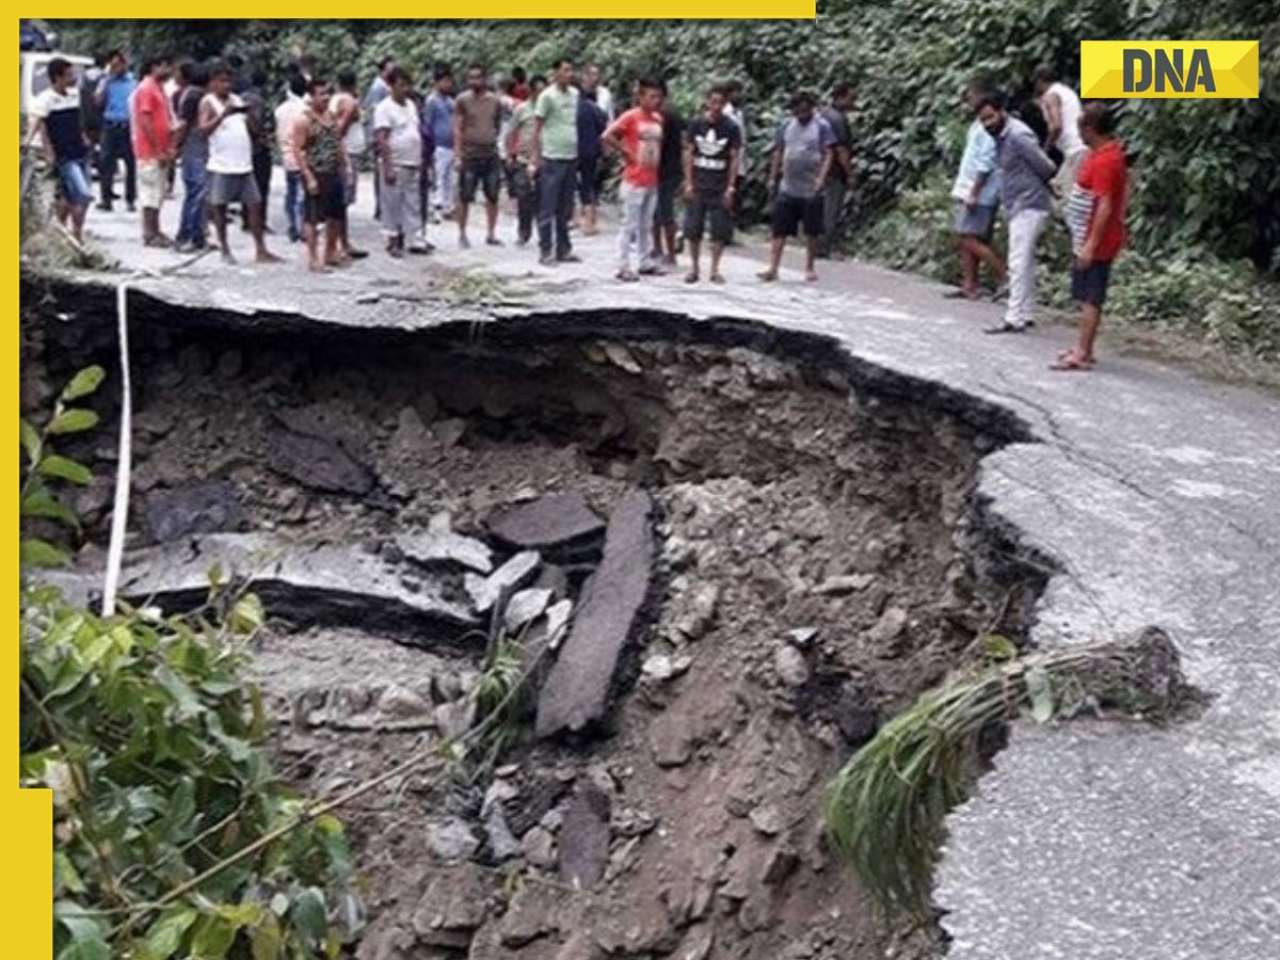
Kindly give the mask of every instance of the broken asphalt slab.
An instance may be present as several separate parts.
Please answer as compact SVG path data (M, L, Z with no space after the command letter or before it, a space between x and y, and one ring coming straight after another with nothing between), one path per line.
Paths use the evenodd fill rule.
M210 591L210 571L216 569L222 584L243 577L273 616L300 625L330 623L385 628L412 644L452 643L479 623L471 610L445 594L437 582L425 579L407 587L401 570L359 548L330 544L287 543L259 534L216 534L130 553L120 579L120 597L136 605L155 605L167 612L184 612L204 604ZM84 598L100 587L101 579L88 573L52 578L68 596Z
M608 520L602 561L584 588L571 628L540 690L537 707L536 734L545 738L564 731L578 732L602 722L606 717L610 692L621 653L631 636L649 591L654 553L654 536L652 526L652 500L645 491L629 492L614 509Z
M545 553L554 548L567 546L591 540L604 532L605 522L591 510L582 494L575 491L543 496L529 502L518 504L495 511L486 521L486 526L495 537L517 549L536 549Z
M1280 936L1280 709L1280 405L1272 394L1210 382L1155 362L1107 354L1091 374L1053 375L1045 367L1074 334L1054 326L994 343L979 332L1001 316L998 305L945 300L934 283L855 262L820 264L820 283L807 285L793 268L771 286L755 281L758 252L749 244L728 251L721 267L728 283L686 285L678 274L629 285L611 282L613 236L574 238L583 263L546 268L509 242L503 249L438 250L429 264L372 257L349 271L309 276L300 265L224 267L210 256L174 277L140 279L130 301L132 316L163 323L176 306L226 330L324 333L358 328L375 335L499 336L509 328L562 337L707 339L747 346L841 369L863 403L883 392L954 413L1009 444L984 459L978 494L1024 545L1055 563L1031 638L1049 650L1160 623L1173 633L1191 682L1217 696L1200 718L1164 731L1127 724L1097 729L1079 722L1042 730L1020 724L972 800L954 814L935 889L954 960L1206 960L1274 960ZM125 265L121 274L61 274L81 306L65 322L93 322L114 310L115 284L133 270L169 267L174 255L139 246L133 217L93 212L88 225L92 240ZM513 292L505 303L459 303L441 292L453 270L492 272ZM356 243L377 250L370 191L363 191L351 227ZM510 242L511 222L504 214L499 231Z

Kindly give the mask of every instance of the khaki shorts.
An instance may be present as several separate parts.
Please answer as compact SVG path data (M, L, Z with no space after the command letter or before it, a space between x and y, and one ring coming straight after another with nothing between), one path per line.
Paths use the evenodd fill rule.
M160 209L168 191L168 168L164 161L150 160L138 162L138 201L143 208Z

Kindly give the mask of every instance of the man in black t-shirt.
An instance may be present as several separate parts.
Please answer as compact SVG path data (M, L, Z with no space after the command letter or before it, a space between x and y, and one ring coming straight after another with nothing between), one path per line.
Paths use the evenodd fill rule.
M690 284L699 280L701 240L709 222L711 238L711 262L710 279L717 284L725 281L718 269L722 252L732 236L732 210L734 205L738 159L741 149L741 133L737 124L723 114L727 93L719 86L708 91L704 113L692 119L688 125L683 152L686 206L684 232L691 253L691 268L685 279Z
M842 237L841 223L844 203L847 191L852 182L852 135L847 115L853 105L853 92L849 83L836 83L832 90L830 105L821 112L835 135L834 155L830 173L825 186L823 201L824 233L819 242L819 256L825 258L842 256L840 248Z
M675 265L676 222L674 204L683 177L682 156L685 123L674 109L670 101L666 82L660 82L659 86L663 99L662 115L663 119L663 131L659 162L659 180L653 228L654 237L653 246L654 255L667 265Z

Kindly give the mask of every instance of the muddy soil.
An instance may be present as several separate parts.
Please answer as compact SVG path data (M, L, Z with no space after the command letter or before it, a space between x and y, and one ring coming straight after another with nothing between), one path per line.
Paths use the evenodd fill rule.
M820 341L786 348L674 324L680 335L623 340L589 333L590 318L554 329L516 326L502 337L459 335L388 341L233 334L179 315L138 325L135 355L137 418L132 546L226 529L278 532L386 555L401 531L449 514L453 528L502 552L485 525L494 510L551 493L579 492L602 519L635 487L652 494L657 548L644 615L617 662L607 723L581 735L536 741L531 729L491 762L409 775L346 809L370 920L358 957L497 960L862 958L924 955L933 945L886 924L823 843L819 811L825 781L896 710L947 673L985 630L1021 637L1042 578L984 517L972 494L980 456L1013 437L1007 423L841 361ZM322 795L368 779L439 739L442 725L413 718L453 709L474 690L486 642L433 646L432 637L325 624L274 623L262 641L256 672L279 721L273 744L300 789ZM32 405L89 358L114 369L108 341L51 321L29 333L23 400ZM109 428L77 450L102 477L77 504L89 523L81 561L91 564L104 543L115 442ZM368 724L320 721L309 712L333 690L354 703L346 717L390 691L409 721ZM563 589L577 603L590 570L579 570ZM215 509L186 509L194 498L226 499ZM109 391L98 402L109 426L114 412Z

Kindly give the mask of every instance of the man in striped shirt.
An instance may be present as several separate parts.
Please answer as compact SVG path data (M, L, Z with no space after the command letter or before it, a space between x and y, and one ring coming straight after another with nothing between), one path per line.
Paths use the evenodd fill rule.
M1125 223L1128 187L1127 164L1123 145L1114 135L1114 117L1104 103L1094 101L1083 107L1078 124L1080 136L1089 149L1079 168L1079 173L1066 207L1066 218L1071 233L1074 259L1071 275L1072 297L1082 305L1077 346L1061 354L1052 369L1063 371L1086 371L1095 364L1094 345L1106 297L1111 265L1127 240Z

